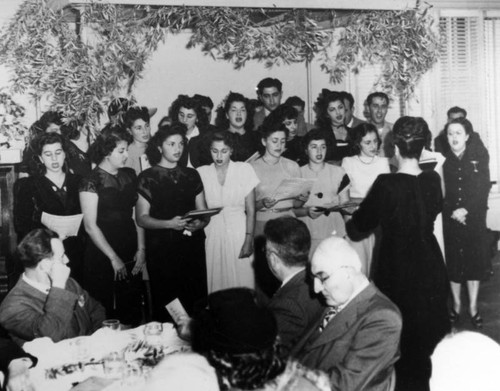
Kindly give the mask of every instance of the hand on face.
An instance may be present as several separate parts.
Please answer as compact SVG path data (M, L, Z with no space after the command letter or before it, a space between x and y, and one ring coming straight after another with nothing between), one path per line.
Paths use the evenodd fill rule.
M52 282L52 286L64 289L70 274L70 268L62 262L54 261L52 265L48 274L50 279Z

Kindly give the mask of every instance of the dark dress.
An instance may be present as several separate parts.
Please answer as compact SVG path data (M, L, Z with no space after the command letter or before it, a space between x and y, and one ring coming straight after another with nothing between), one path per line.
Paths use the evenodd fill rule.
M468 145L461 158L457 157L453 152L448 152L443 167L443 171L446 193L443 209L443 228L445 247L446 261L450 280L458 283L466 281L483 280L486 276L489 269L489 256L486 220L488 196L490 189L489 157L486 149L473 149ZM467 209L466 224L464 225L451 218L453 211L459 208Z
M48 177L38 175L20 179L15 183L14 190L14 225L17 235L18 241L22 240L27 233L36 228L46 228L41 222L42 212L62 216L69 216L81 213L78 188L80 180L79 176L67 173L62 188L58 188ZM76 237L68 237L63 242L66 254L70 261L69 265L71 269L71 276L76 279L79 283L82 283L82 255L84 247L84 231L82 226L79 233Z
M146 229L146 243L147 265L150 276L153 304L153 319L161 321L167 321L172 320L164 306L177 297L188 312L192 313L195 302L207 297L207 283L204 240L205 236L203 230L193 231L192 236L186 235L181 231L170 229ZM203 185L197 170L179 166L172 169L165 168L157 165L142 172L139 177L138 193L150 203L150 217L162 220L169 220L177 216L181 216L192 210L196 209L195 200L196 196L203 191Z
M341 162L344 157L352 156L356 153L354 153L352 141L350 135L351 129L346 126L347 135L345 140L337 140L333 130L330 128L322 128L322 132L324 133L327 149L327 153L324 161L331 162Z
M130 168L120 168L117 174L113 175L96 166L89 176L82 180L79 191L94 193L98 195L97 224L109 244L125 264L129 273L129 278L124 281L114 281L114 271L109 259L94 243L89 237L84 255L84 287L89 293L93 297L103 304L109 317L117 318L124 324L135 326L139 324L142 316L141 301L141 274L132 277L131 272L134 266L134 259L137 249L137 236L136 227L132 216L137 197L137 178L134 170Z
M253 131L247 131L242 135L235 133L229 132L232 136L233 148L233 153L230 160L237 161L245 161L257 152L262 144L261 143L260 133Z
M302 141L303 137L299 136L295 136L292 140L286 142L286 148L285 152L281 155L286 158L294 161L301 166L307 164L308 160L304 151L304 146L303 148Z
M87 177L92 172L92 167L90 158L87 153L79 149L77 145L70 141L68 141L66 151L66 160L68 167L72 173L76 174L82 177Z
M403 319L403 329L401 339L401 358L396 364L396 371L397 390L427 390L431 371L430 355L437 344L450 329L447 308L449 285L444 261L437 241L433 234L433 223L442 207L442 194L439 174L431 171L416 176L405 174L381 174L376 180L367 196L353 216L348 225L348 230L353 228L362 232L368 232L380 225L382 229L382 236L378 258L378 263L373 265L373 279L376 286L396 304L401 311Z

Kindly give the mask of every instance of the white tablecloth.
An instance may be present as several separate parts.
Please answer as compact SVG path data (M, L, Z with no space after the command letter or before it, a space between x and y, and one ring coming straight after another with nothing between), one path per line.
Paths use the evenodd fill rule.
M38 338L23 345L24 350L38 358L38 364L29 371L36 391L68 391L74 383L80 382L91 376L106 377L102 365L86 365L84 370L77 370L70 374L60 375L53 379L47 378L47 370L54 368L59 368L64 365L81 363L98 362L110 353L123 351L128 346L144 339L144 325L135 329L120 331L114 331L107 329L100 329L91 336L74 338L55 343L49 338ZM171 323L164 323L161 338L161 344L165 355L181 351L189 350L189 345L178 337L175 329ZM118 390L123 391L131 391L138 388L124 386L123 382L117 381L106 389L110 391Z

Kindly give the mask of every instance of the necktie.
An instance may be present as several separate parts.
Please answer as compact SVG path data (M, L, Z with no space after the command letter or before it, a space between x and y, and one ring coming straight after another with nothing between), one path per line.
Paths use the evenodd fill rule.
M319 332L321 333L326 327L331 320L338 312L338 310L334 307L329 307L328 311L325 314L320 326L319 327Z

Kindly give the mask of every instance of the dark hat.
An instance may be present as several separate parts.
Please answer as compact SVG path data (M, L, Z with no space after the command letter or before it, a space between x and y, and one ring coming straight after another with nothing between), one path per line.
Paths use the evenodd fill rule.
M238 354L255 352L272 347L277 337L277 326L273 313L268 309L257 304L254 291L246 288L233 288L215 292L208 296L208 305L195 319L194 329L195 349L206 350L212 350L220 352Z

